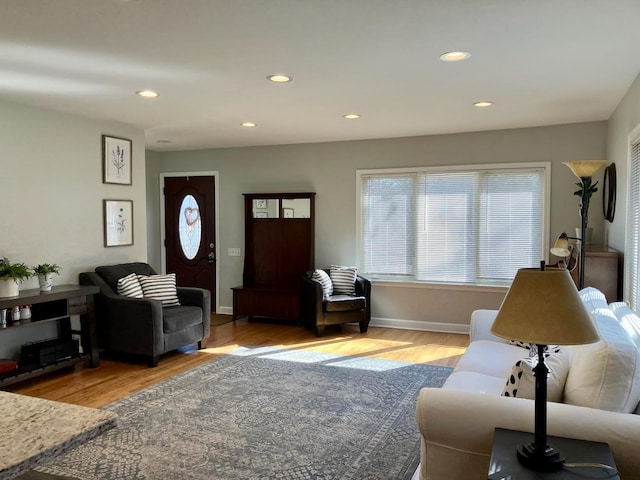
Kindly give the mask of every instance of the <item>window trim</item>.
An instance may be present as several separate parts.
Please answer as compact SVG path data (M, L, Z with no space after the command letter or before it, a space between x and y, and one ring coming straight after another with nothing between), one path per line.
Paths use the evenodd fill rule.
M361 249L362 239L361 205L362 183L362 177L366 175L393 175L424 172L475 172L485 170L510 170L541 169L543 173L543 213L542 246L541 259L549 264L549 252L550 246L549 242L551 214L551 162L509 162L511 163L445 165L390 168L356 169L356 197L355 201L356 215L356 264L359 270L362 270L362 253ZM437 282L405 279L405 278L396 280L386 276L371 276L371 280L376 283L389 282L408 285L415 284L452 286L463 286L473 289L477 288L500 287L499 285L473 284L449 282Z
M624 243L625 247L623 281L624 288L623 291L623 298L629 303L631 308L635 310L639 306L636 305L640 292L632 292L632 285L638 281L631 282L632 274L640 275L638 266L640 259L632 257L629 253L631 249L630 229L632 221L633 212L631 207L632 159L633 144L640 143L640 124L638 124L631 132L628 136L626 166L627 170L626 189L626 211L624 229Z

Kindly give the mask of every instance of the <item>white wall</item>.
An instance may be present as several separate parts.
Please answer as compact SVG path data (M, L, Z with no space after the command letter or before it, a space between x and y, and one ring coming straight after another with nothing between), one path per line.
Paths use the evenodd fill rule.
M230 288L242 283L242 257L230 257L225 254L230 247L244 248L243 192L316 192L316 266L321 267L333 263L352 264L356 261L355 224L355 173L357 169L395 167L549 161L552 165L550 242L563 231L570 233L579 223L578 198L573 195L576 179L561 162L579 159L603 159L605 154L606 121L523 129L361 141L154 153L147 158L147 181L149 188L158 184L160 172L219 170L219 209L220 239L218 260L220 264L220 311L231 311L232 297ZM505 289L475 289L431 287L399 287L376 283L373 291L372 312L377 322L415 328L426 327L459 330L468 324L470 312L476 308L498 308ZM594 242L603 241L603 215L599 207L590 210L590 226L594 227ZM154 218L159 216L159 195L156 188L155 194L149 190L149 215ZM149 242L159 244L159 228L154 220L149 221ZM156 268L160 267L159 248L150 248L149 262ZM599 191L592 200L594 206L600 205L601 199Z
M625 251L625 239L628 196L629 155L630 135L640 124L640 74L635 80L619 104L608 123L607 142L607 158L610 163L615 163L617 174L617 201L614 221L610 225L607 221L606 233L608 237L608 244L613 248L620 251ZM628 284L625 271L625 277L624 285ZM624 296L626 300L626 287Z
M77 284L79 272L95 269L97 265L131 261L146 261L147 250L145 182L145 157L143 132L116 122L101 122L47 110L0 101L0 256L6 256L12 261L35 265L39 263L58 263L62 268L61 275L53 279L56 284ZM101 134L108 134L131 139L133 143L133 186L107 185L102 183ZM134 203L134 246L104 248L102 199L131 199ZM25 326L0 332L0 358L15 351L25 338L32 341L35 336L53 336L53 324ZM38 288L37 279L32 279L21 285L21 289Z

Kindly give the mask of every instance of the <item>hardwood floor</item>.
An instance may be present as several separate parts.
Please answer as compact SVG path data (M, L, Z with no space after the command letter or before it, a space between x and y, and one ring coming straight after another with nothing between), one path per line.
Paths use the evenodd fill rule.
M192 347L161 356L158 368L148 368L144 359L123 359L101 353L100 367L94 369L86 367L58 372L29 381L7 387L7 391L53 400L91 407L100 407L131 394L242 346L270 346L287 349L305 349L315 351L386 359L446 366L454 366L468 345L468 335L412 331L370 327L368 333L360 334L357 325L328 326L324 337L319 338L311 331L295 325L256 321L252 322L244 319L213 327L207 348L199 351Z

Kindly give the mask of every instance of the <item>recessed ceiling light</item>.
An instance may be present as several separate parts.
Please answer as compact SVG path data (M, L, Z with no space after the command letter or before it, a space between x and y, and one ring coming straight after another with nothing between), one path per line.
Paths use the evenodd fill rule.
M276 83L285 83L290 82L294 79L293 78L287 75L281 74L273 74L275 75L270 75L266 78L269 80Z
M257 124L253 122L244 122L240 124L242 125L240 126L247 127L255 127Z
M493 105L493 102L489 101L480 101L474 103L474 106L482 108L485 107L489 107Z
M347 114L343 115L343 118L348 119L356 119L360 118L360 116L359 114L351 113L352 114Z
M140 91L136 91L137 95L147 98L155 98L159 96L160 95L156 92L151 90L142 90Z
M465 51L451 51L445 53L440 56L440 60L448 62L453 62L462 61L470 58L471 54Z

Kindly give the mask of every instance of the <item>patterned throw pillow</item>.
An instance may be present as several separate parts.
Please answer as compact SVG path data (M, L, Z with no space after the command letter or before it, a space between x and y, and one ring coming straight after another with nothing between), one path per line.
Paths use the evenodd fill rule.
M155 275L147 276L139 275L138 278L141 284L145 299L146 298L150 298L162 301L163 307L175 306L179 306L180 304L177 294L176 278L175 273L164 275Z
M330 270L330 278L333 285L333 290L334 294L355 294L355 284L357 276L357 268L355 267L331 265Z
M137 275L134 272L122 278L118 279L117 284L117 291L118 295L121 295L134 298L143 298L143 290Z
M313 280L321 284L323 292L323 297L328 297L332 295L333 291L333 285L331 280L328 274L324 270L316 269L312 276L312 280Z
M517 340L509 340L509 344L519 347L524 348L529 350L531 348L531 344L526 342L524 342Z
M534 358L528 357L516 362L502 392L502 396L522 398L535 399L535 376L533 370L538 361ZM564 388L569 369L569 360L567 356L561 349L556 347L552 353L544 353L545 364L549 370L547 382L547 400L553 402L560 402L562 399Z

